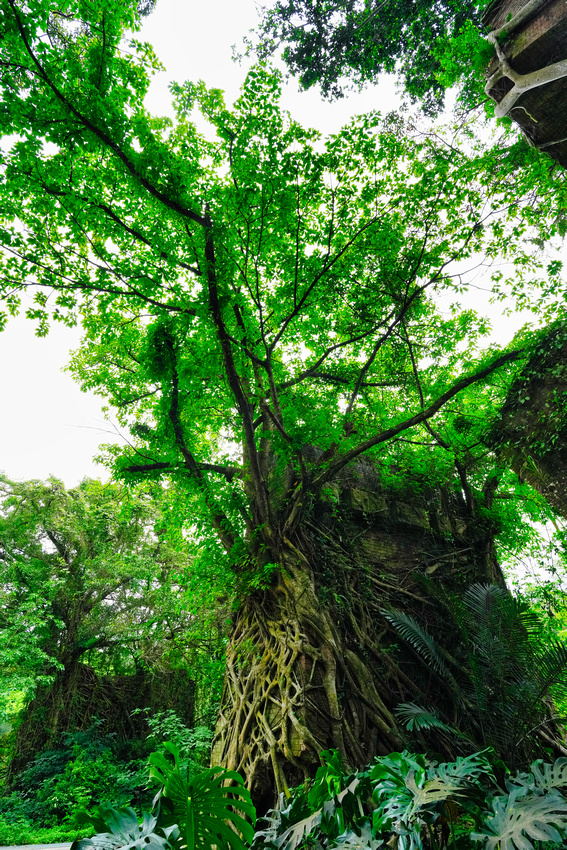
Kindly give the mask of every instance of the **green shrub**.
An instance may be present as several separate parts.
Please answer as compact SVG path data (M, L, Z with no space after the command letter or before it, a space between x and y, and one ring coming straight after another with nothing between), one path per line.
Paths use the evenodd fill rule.
M42 752L16 777L11 790L0 797L0 845L34 843L31 837L46 834L46 838L38 838L42 843L72 840L77 837L77 812L93 812L99 806L121 808L131 806L150 809L154 792L148 786L148 756L159 738L169 737L180 751L180 767L190 779L203 770L208 761L212 731L205 727L188 729L173 711L162 711L147 717L151 734L147 740L120 741L115 734L104 733L101 722L95 722L88 730L64 734L60 748Z
M79 837L85 837L92 833L92 829L73 827L69 825L50 828L39 828L29 821L15 821L7 822L0 817L0 846L23 845L45 843L71 842Z
M39 753L28 767L17 776L10 792L0 796L0 819L9 827L15 829L27 827L67 830L66 835L76 827L73 813L80 809L89 809L105 803L121 806L130 804L149 805L152 796L147 787L147 756L149 748L146 744L145 758L139 758L139 747L137 743L117 742L116 737L102 732L99 723L95 723L89 730L65 734L60 748ZM23 843L12 840L7 843Z
M190 778L181 767L179 750L173 743L167 741L164 745L165 753L155 752L150 755L150 777L159 787L152 812L143 814L141 824L133 808L117 809L101 806L95 814L86 815L83 819L100 831L92 837L75 841L71 850L129 850L137 846L154 850L224 850L245 850L245 844L252 840L255 821L255 811L240 774L220 768L212 768Z
M322 752L323 762L313 783L295 790L289 800L280 799L280 806L261 821L253 843L253 850L295 850L306 847L322 850L385 850L395 846L399 850L439 850L443 848L489 850L534 850L538 848L564 847L567 836L567 758L558 759L553 765L536 760L528 772L510 773L501 762L492 762L490 750L448 763L438 763L423 756L404 752L378 758L365 770L350 775L343 772L337 752Z
M173 710L155 711L152 715L148 715L146 719L151 731L150 741L156 746L165 740L175 745L178 749L181 769L186 771L187 775L195 775L208 765L213 731L210 727L198 726L192 729L186 726Z

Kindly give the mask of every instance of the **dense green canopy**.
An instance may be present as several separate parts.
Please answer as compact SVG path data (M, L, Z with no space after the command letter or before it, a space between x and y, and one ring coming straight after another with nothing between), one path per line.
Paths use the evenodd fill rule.
M120 465L129 469L182 470L208 504L207 513L229 551L246 524L250 532L259 525L269 537L275 509L266 490L274 465L295 457L304 444L316 444L342 457L315 475L319 487L346 460L385 442L456 395L462 374L472 374L474 345L487 323L468 311L442 316L430 294L461 285L465 265L513 261L513 267L493 269L495 280L507 275L516 291L540 264L524 234L553 234L563 206L563 177L556 174L534 189L547 170L522 143L486 152L468 131L429 132L398 119L366 115L324 143L278 109L279 77L259 67L249 74L241 99L228 111L219 92L191 84L175 87L178 122L148 116L143 104L153 60L150 48L132 42L127 50L120 45L124 26L133 26L135 10L121 4L56 7L41 1L22 8L9 2L2 13L3 134L7 138L1 184L4 301L15 310L21 289L36 288L34 315L44 330L48 312L66 322L80 315L91 341L76 363L86 385L107 393L144 448ZM188 118L197 104L218 133L218 141L208 141ZM280 497L291 498L295 475L289 475ZM235 457L235 446L244 439L244 457Z
M0 592L2 596L0 631L2 639L1 667L4 675L14 669L33 678L34 685L50 677L62 666L87 659L102 671L128 671L137 665L160 663L168 642L190 627L190 619L175 603L181 591L186 560L170 543L154 534L161 514L159 492L139 488L128 491L116 485L84 480L79 487L67 492L60 481L18 483L1 480L0 525Z
M260 30L259 54L268 55L283 44L283 57L292 74L296 75L304 89L319 83L326 96L342 96L350 81L358 85L375 81L380 73L401 72L405 88L413 101L419 101L427 113L436 114L444 104L445 86L441 79L445 72L441 58L440 46L459 36L465 25L480 25L480 9L486 4L477 0L390 0L370 2L355 0L279 0L264 10Z

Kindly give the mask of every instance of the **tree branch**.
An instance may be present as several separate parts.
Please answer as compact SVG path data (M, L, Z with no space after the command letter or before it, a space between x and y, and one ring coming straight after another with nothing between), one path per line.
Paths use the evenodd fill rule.
M71 103L50 79L33 51L28 39L14 0L7 0L13 13L20 36L38 74L55 96L76 119L89 131L94 135L110 150L115 154L135 180L157 199L168 208L204 227L204 219L199 215L175 201L162 192L140 173L134 162L110 136L94 124Z
M282 320L280 329L276 334L269 347L271 353L275 348L285 332L288 326L301 311L307 299L319 281L349 249L359 237L363 233L371 227L377 222L377 218L375 217L359 228L355 234L346 243L333 257L325 262L321 270L307 287L301 298L295 303L294 308L286 318Z
M148 464L140 464L124 467L123 471L131 473L142 473L155 471L172 472L176 471L180 468L168 462L155 462ZM198 470L215 472L224 476L230 484L234 478L242 476L242 470L238 467L230 467L217 464L213 464L198 462L196 464Z
M224 513L219 510L209 492L207 483L197 462L185 442L179 414L179 384L175 352L172 340L168 337L164 343L170 357L171 373L171 405L168 413L173 429L176 444L185 462L186 467L204 494L206 504L212 515L213 526L226 550L230 552L234 545L235 535L227 530L230 526L229 520Z
M144 236L141 232L130 226L119 217L112 209L109 205L103 203L95 204L90 204L103 212L117 224L136 239L145 244L153 250L156 250L149 239ZM197 276L202 275L199 269L175 258L175 264ZM164 251L160 251L160 258L166 261L170 259L170 255ZM87 199L82 200L88 203Z
M229 336L223 319L218 290L215 265L215 257L212 221L208 209L205 215L204 224L206 232L205 253L209 300L209 308L217 333L221 348L226 376L242 419L246 447L250 469L250 474L259 513L258 521L270 528L270 510L254 437L253 406L246 397L235 364Z
M427 408L392 427L364 441L345 454L317 478L313 481L313 486L320 487L337 475L340 470L357 457L377 445L390 440L406 430L424 422L436 414L450 399L469 386L487 377L497 369L504 365L520 358L524 352L523 348L502 355L485 368L473 374L458 381Z

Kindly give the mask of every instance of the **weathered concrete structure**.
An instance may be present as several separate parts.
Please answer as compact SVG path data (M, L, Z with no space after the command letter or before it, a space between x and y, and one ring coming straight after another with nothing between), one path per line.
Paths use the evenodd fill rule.
M507 115L519 125L534 146L547 152L563 166L567 166L567 3L563 0L493 0L484 13L483 23L489 30L488 38L495 46L495 55L488 67L486 92L497 103L496 115L500 117Z
M511 389L495 426L492 438L493 445L519 476L533 486L562 517L567 518L567 454L565 449L567 432L567 329L562 325L556 325L542 338L522 373Z

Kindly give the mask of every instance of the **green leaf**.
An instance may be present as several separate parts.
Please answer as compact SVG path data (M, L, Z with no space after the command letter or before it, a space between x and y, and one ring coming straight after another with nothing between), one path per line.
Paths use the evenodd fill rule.
M402 703L396 709L395 714L405 726L408 731L420 731L435 728L447 731L452 731L451 728L441 721L436 715L424 708L413 703Z
M485 818L484 831L471 833L471 839L484 842L485 850L527 850L534 850L533 841L551 841L560 843L567 828L567 802L555 791L542 796L526 793L526 787L514 789L509 795L496 796L492 804L493 814Z
M560 788L567 789L567 758L562 757L557 759L553 764L546 763L541 759L534 761L530 767L531 774L521 774L522 784L527 780L532 787L542 792L549 791L553 789ZM515 782L515 779L511 779L510 782Z
M157 818L151 814L143 813L141 825L135 812L131 807L117 810L110 807L101 806L96 810L96 814L91 819L96 828L100 828L103 823L107 831L98 833L91 838L76 840L71 846L72 850L129 850L142 850L146 847L150 850L167 850L170 846L167 835L164 831L156 832L159 828Z
M387 619L402 638L412 645L417 652L439 673L450 682L455 684L455 689L459 689L439 647L431 635L410 615L397 611L383 611L383 616Z
M161 786L159 793L162 810L159 822L169 826L176 825L179 831L178 846L193 850L197 848L212 848L216 846L238 850L245 850L245 843L253 840L256 816L249 792L244 786L244 781L238 773L220 768L212 768L201 772L189 780L182 775L179 766L179 749L173 744L167 741L163 747L173 758L173 764L160 752L152 753L149 758L150 778ZM227 825L227 821L234 825L234 830Z
M329 846L335 848L341 848L341 850L380 850L387 847L387 842L375 837L372 833L371 824L367 820L359 830L360 834L351 829L346 830Z

